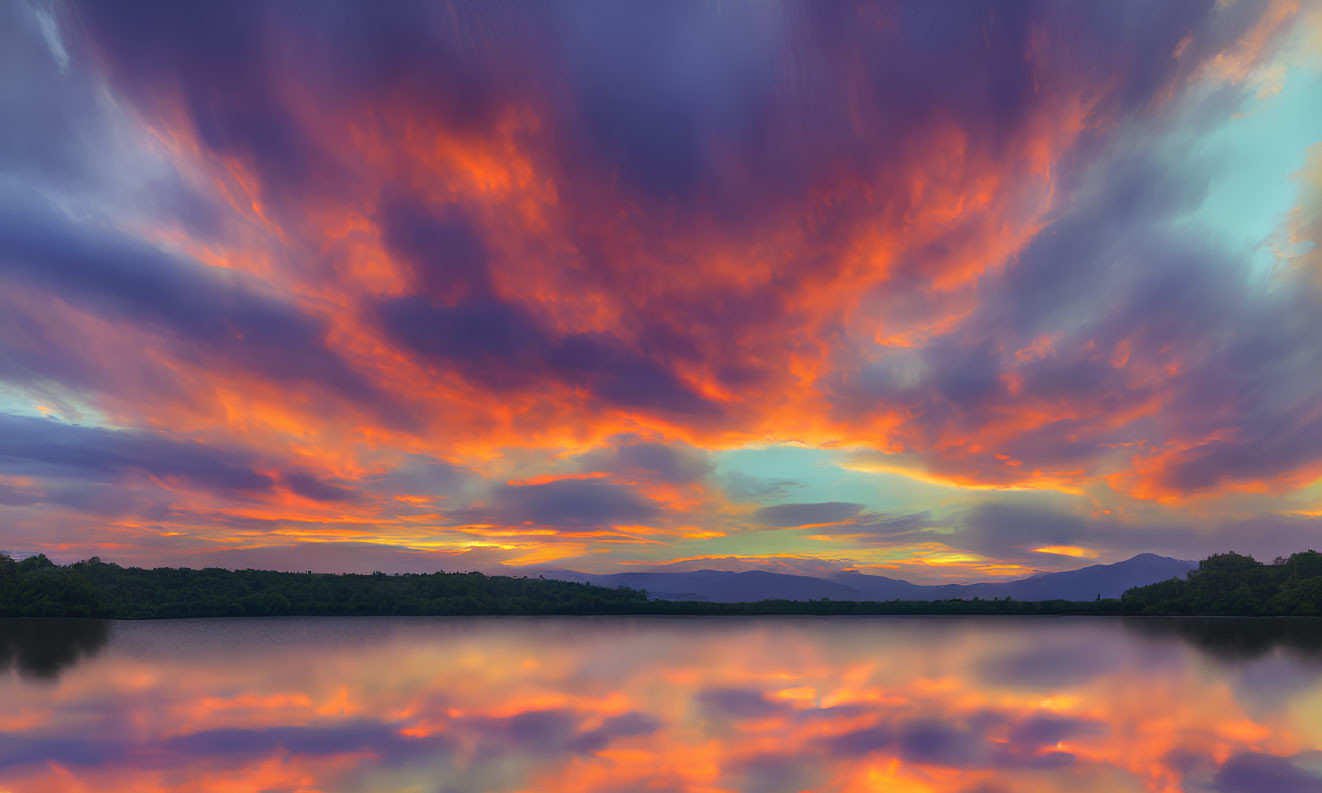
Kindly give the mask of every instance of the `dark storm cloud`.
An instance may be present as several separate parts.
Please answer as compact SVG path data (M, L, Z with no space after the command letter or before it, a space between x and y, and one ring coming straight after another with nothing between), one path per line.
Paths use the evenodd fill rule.
M348 500L358 495L354 488L344 486L310 474L298 472L294 472L281 475L281 482L291 491L305 498L325 502Z
M895 729L889 725L880 725L856 730L829 737L823 741L823 748L832 755L843 757L857 757L886 749L895 743L897 736Z
M347 399L384 406L392 402L327 346L324 326L291 305L260 292L235 272L220 272L120 235L115 230L80 224L58 212L8 204L0 215L0 270L11 283L52 290L62 299L109 320L141 324L171 341L268 378L295 379L320 385Z
M459 297L490 298L491 289L486 244L479 228L462 205L448 206L430 210L401 197L387 204L381 211L385 245L409 265L412 276L422 294L436 300L452 301Z
M1015 548L1026 550L1037 547L1054 545L1063 546L1073 545L1087 537L1098 538L1107 527L1115 525L1115 521L1092 519L1025 501L986 501L971 508L961 521L962 532L950 540L960 547L986 554L1013 554Z
M1288 758L1255 752L1245 752L1230 757L1219 768L1214 779L1215 790L1221 793L1257 793L1270 790L1274 793L1322 793L1322 775L1300 768Z
M587 389L601 401L617 406L692 416L701 419L720 415L719 407L693 391L663 361L635 352L620 340L607 333L591 332L564 336L549 353L547 358L552 376Z
M674 484L686 484L704 480L714 471L714 465L704 450L682 443L668 443L641 440L633 436L621 436L613 439L611 446L589 452L577 458L576 462L583 471L597 471Z
M786 703L768 700L763 691L751 688L731 687L708 688L698 693L695 699L706 714L719 718L739 720L761 719L784 714L791 710Z
M19 734L5 733L0 735L0 769L7 769L48 762L55 762L76 767L100 767L120 761L130 748L120 741L54 737L44 738L30 737Z
M113 477L130 471L172 476L212 490L250 492L269 491L274 485L274 479L253 469L254 459L241 453L213 449L193 441L183 441L142 432L72 425L49 419L0 415L0 460L10 472L40 473L44 471L57 475L82 475L94 478Z
M661 728L662 722L649 714L633 711L608 718L599 727L577 734L571 742L571 747L574 751L587 754L595 753L605 748L616 740L634 737L642 737L652 735Z
M49 419L0 414L0 471L43 478L82 480L91 483L112 481L129 473L182 481L194 488L229 495L270 493L280 484L308 498L321 501L337 501L352 497L355 492L341 484L296 470L274 475L266 473L258 457L242 450L206 445L198 442L143 431L110 429L69 424Z
M488 250L480 229L462 206L426 207L397 196L381 210L386 245L406 263L418 294L394 299L377 308L381 325L395 342L426 359L458 369L470 380L491 389L528 388L548 379L586 390L597 400L616 407L685 415L717 413L717 409L682 382L662 359L645 353L606 332L560 334L533 310L515 300L499 297L492 288Z
M1106 725L1101 722L1045 714L1030 717L1015 725L1010 731L1009 736L1010 742L1031 751L1046 747L1054 746L1064 740L1085 736L1093 736L1107 733Z
M536 382L544 366L548 333L538 321L517 305L489 297L466 299L452 305L436 305L421 296L395 299L380 308L381 324L394 341L419 356L459 370L469 379L492 389L526 387Z
M539 484L501 486L494 492L493 500L498 515L513 524L528 522L540 525L587 526L643 522L658 514L658 508L629 487L598 480L569 479Z
M720 408L693 391L662 361L637 352L622 341L606 333L579 333L559 337L519 304L490 297L467 298L452 305L436 305L420 297L406 297L386 303L379 312L383 326L396 342L422 357L457 368L471 380L493 389L526 388L547 379L586 390L593 398L612 407L694 417L700 420L719 415Z

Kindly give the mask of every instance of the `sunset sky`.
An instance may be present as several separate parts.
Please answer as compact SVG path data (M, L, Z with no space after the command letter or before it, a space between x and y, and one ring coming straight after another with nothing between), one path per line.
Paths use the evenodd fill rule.
M0 549L135 564L364 571L770 569L809 573L848 568L926 583L1012 577L1155 552L1192 560L1231 548L1264 558L1322 545L1322 203L1322 4L1305 2L783 3L730 0L396 3L66 3L14 0L0 7Z

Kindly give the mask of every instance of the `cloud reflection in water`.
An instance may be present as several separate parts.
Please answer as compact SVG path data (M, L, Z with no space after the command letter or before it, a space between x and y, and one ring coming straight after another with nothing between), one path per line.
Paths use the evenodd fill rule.
M598 619L355 620L349 619L113 623L97 648L84 643L57 677L9 674L0 679L0 790L24 793L79 791L322 791L330 793L429 791L658 791L767 793L889 791L976 793L1054 791L1321 791L1322 680L1313 643L1274 640L1255 622L1255 654L1211 654L1198 641L1202 627L1193 624L1077 619L800 619L712 620ZM14 624L0 627L9 648Z

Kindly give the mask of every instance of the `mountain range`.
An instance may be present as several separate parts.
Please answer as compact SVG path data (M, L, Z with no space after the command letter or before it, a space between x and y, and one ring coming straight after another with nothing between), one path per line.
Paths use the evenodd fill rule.
M757 571L628 572L609 574L591 574L568 570L555 570L544 573L545 577L615 587L643 588L654 599L741 602L771 599L804 600L822 599L863 601L1013 598L1017 600L1047 600L1060 599L1078 601L1119 597L1127 589L1173 578L1182 578L1199 564L1144 552L1122 562L1094 565L1070 571L1039 574L1014 581L935 585L914 584L904 580L855 572L843 572L824 577Z

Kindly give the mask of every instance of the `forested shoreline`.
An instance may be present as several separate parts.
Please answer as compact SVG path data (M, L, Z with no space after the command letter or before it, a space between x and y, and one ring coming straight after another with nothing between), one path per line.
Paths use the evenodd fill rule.
M1250 557L1234 553L1219 554L1208 557L1184 579L1173 579L1127 590L1121 601L1127 614L1158 615L1322 616L1322 553L1310 550L1265 564Z
M607 587L541 578L485 575L481 573L361 574L294 573L254 570L124 567L95 558L61 567L40 555L17 561L0 554L0 617L70 617L130 619L273 616L363 616L645 614L706 616L946 614L953 615L1322 615L1322 554L1310 550L1267 565L1234 553L1211 556L1184 579L1174 579L1128 590L1122 598L1080 602L1060 600L814 601L767 600L745 603L651 600L643 590Z

